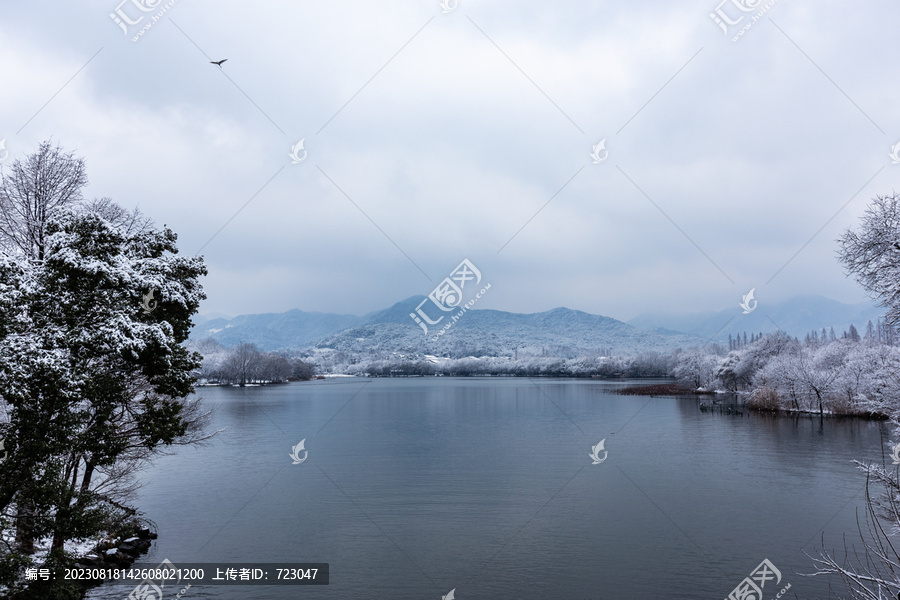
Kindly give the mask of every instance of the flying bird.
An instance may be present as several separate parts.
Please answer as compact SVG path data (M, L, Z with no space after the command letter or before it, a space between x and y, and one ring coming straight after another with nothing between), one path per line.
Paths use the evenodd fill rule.
M223 63L228 60L227 58L219 61L210 61L211 64L215 64L216 65L220 68L222 68L222 63Z

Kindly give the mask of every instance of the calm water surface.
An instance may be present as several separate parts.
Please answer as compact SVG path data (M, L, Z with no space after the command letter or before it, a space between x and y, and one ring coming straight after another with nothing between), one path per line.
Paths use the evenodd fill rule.
M439 599L455 587L457 599L607 600L723 598L766 557L773 563L800 598L831 598L843 593L840 580L799 576L812 571L811 560L824 534L827 548L841 548L841 534L858 543L856 512L863 507L864 480L852 460L882 460L881 424L866 421L701 413L696 398L618 396L608 392L619 384L599 381L495 378L417 378L409 379L343 379L266 387L201 389L207 405L216 409L213 429L225 429L206 447L180 449L141 473L144 486L136 503L158 526L159 538L144 562L329 562L330 586L194 586L182 598ZM94 589L89 598L122 599L130 590L117 585ZM309 455L303 464L293 465L288 453L304 437ZM594 466L588 453L603 438L609 458ZM769 584L764 598L773 598L779 589Z

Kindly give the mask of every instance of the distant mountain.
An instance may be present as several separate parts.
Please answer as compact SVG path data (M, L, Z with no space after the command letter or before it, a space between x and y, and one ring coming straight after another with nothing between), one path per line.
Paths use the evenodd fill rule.
M427 336L409 316L425 297L415 296L398 303L388 309L368 315L364 323L323 339L315 345L319 348L371 355L395 352L415 354L484 355L511 355L517 347L530 354L547 352L551 356L575 355L581 353L621 353L652 350L664 351L704 343L702 339L676 332L664 333L645 331L612 318L564 308L531 314L523 314L492 310L470 310L444 335L432 341L437 330L432 328Z
M221 313L206 313L204 314L199 314L194 316L193 319L195 326L198 326L209 322L216 319L221 319L228 320L232 318L231 316Z
M745 316L738 306L720 311L689 314L646 314L625 323L609 317L563 308L530 314L523 314L494 310L468 310L445 335L432 342L438 328L432 326L427 336L409 316L425 297L413 296L382 310L361 316L301 311L248 315L202 321L193 328L191 338L197 340L210 337L227 347L250 341L264 350L295 350L317 348L371 356L389 353L510 356L518 346L521 352L563 357L581 354L620 354L651 350L662 351L705 344L713 337L719 341L727 340L729 334L772 332L778 328L801 338L811 330L833 327L838 337L852 322L863 335L868 320L876 321L883 312L872 303L845 304L820 296L802 296L777 304L760 303L754 311Z
M870 302L846 304L817 295L795 297L780 303L761 303L749 314L745 315L739 306L716 312L708 311L699 313L665 314L644 314L627 321L631 325L646 329L667 329L708 338L714 337L718 340L727 340L728 335L774 332L779 329L802 339L810 331L833 327L838 337L853 323L862 335L869 320L876 322L883 314L883 309Z
M218 318L196 324L191 332L191 339L213 338L224 346L229 347L245 342L252 342L264 350L309 347L322 338L358 324L363 320L358 316L313 312L306 312L295 309L284 313L274 313L242 315L230 319Z
M531 314L522 314L493 310L470 310L435 342L431 340L438 331L434 326L427 336L410 317L424 297L415 295L388 308L360 317L322 313L307 313L297 310L279 314L244 315L230 320L214 319L194 328L191 337L195 339L211 337L226 347L243 342L253 342L263 350L317 348L369 355L394 352L463 355L500 355L514 353L516 346L532 353L543 352L556 356L568 353L620 353L648 350L663 351L700 344L705 340L678 332L645 331L612 318L564 308Z

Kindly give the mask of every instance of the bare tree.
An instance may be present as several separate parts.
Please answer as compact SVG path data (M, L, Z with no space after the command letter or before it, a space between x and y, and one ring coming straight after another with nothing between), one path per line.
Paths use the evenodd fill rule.
M255 344L247 343L241 343L233 349L231 353L224 363L223 370L226 378L233 382L244 385L253 381L258 378L258 370L261 359L261 354Z
M121 232L126 235L131 235L148 231L152 226L152 220L144 215L137 207L129 211L114 202L108 196L83 203L83 209L87 212L96 213L108 221Z
M291 375L291 365L287 358L281 355L273 353L264 353L261 358L259 368L259 374L262 379L268 382L282 382L287 380Z
M296 358L291 361L291 376L298 379L305 380L312 379L315 375L315 370L311 365L298 358Z
M895 472L891 472L877 465L865 465L857 463L867 473L865 531L861 522L858 526L861 549L844 542L843 559L839 559L822 548L817 553L819 557L810 557L816 565L816 571L810 575L837 574L846 584L852 599L879 600L896 597L900 594L900 547L893 538L900 524L900 483ZM873 481L883 488L873 496L870 489Z
M850 274L854 275L858 283L877 299L881 305L888 309L885 316L888 324L894 326L900 324L900 196L895 192L888 196L877 196L871 203L864 214L859 232L847 229L838 241L839 247L838 260Z
M7 252L24 255L32 259L43 260L49 221L63 210L82 202L82 189L88 182L84 160L62 150L58 145L54 147L49 140L41 143L37 151L27 156L24 160L16 159L10 166L11 174L5 177L0 185L0 244Z

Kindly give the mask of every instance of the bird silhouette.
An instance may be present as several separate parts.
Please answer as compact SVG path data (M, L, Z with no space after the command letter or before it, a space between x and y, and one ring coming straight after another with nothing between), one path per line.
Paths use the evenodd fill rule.
M215 64L216 65L220 68L222 68L222 63L223 63L229 59L223 59L219 61L210 61L211 64Z

